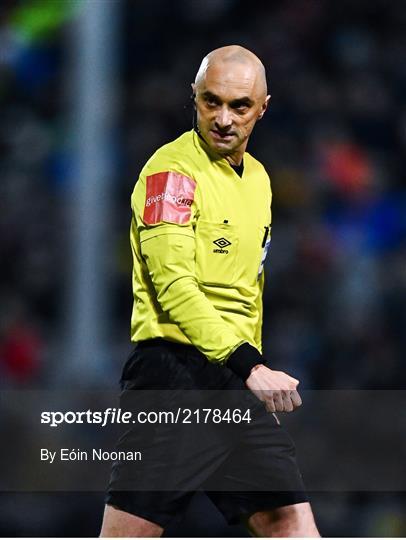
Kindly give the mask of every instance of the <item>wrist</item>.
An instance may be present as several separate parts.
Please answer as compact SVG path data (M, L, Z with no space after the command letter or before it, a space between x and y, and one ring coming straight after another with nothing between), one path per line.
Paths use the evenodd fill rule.
M261 367L265 366L263 365L265 364L257 364L253 366L250 372L250 375L255 372L255 371Z
M260 352L254 347L248 343L243 343L231 354L227 361L227 366L239 377L245 382L251 374L251 370L256 366L260 366L264 364L264 360Z

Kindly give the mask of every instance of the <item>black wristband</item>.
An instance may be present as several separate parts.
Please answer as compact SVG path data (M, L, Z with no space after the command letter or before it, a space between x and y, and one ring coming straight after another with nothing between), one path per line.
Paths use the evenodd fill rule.
M265 364L264 358L256 348L247 343L243 343L229 357L226 364L233 372L245 382L249 376L252 369L255 365L261 364Z

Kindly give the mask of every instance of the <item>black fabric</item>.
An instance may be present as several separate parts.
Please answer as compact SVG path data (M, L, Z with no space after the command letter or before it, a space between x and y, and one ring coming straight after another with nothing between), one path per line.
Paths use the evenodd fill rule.
M120 408L135 411L147 406L145 400L140 403L141 395L148 394L148 410L174 410L191 398L193 408L215 407L245 410L249 408L251 415L250 423L228 424L201 423L197 425L151 424L130 426L117 443L116 450L138 450L142 452L142 462L117 461L113 463L106 503L126 512L145 518L163 527L182 516L191 498L196 491L204 490L231 525L258 511L306 501L307 497L296 461L294 444L275 416L267 413L263 405L245 386L244 382L227 367L209 363L205 357L193 347L156 339L138 344L124 367L121 382Z
M227 366L239 377L245 382L249 376L252 369L255 365L261 364L265 364L264 358L262 356L256 348L247 343L243 343L231 354L227 361Z
M238 176L242 177L244 170L244 165L243 160L240 165L230 165L235 172L236 172Z

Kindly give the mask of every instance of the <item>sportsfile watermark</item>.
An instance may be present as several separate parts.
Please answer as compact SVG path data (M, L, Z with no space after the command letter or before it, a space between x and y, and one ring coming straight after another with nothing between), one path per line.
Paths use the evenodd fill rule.
M244 422L249 424L252 419L250 409L236 409L200 408L194 409L178 407L175 411L139 411L133 414L131 411L124 411L120 408L109 408L102 411L94 411L89 409L85 411L42 411L40 418L41 424L45 424L53 428L59 427L63 424L96 424L102 427L113 424L206 424L210 422L215 424L224 423L230 424L231 423L238 424Z
M0 394L0 491L41 492L64 491L104 491L115 461L132 470L124 489L151 490L150 482L140 483L140 478L148 468L160 471L158 490L176 490L178 468L182 466L180 450L191 445L203 452L208 440L216 448L219 441L228 441L240 467L252 472L253 481L257 479L255 468L244 451L245 443L256 430L258 418L269 418L269 428L263 430L264 443L286 430L295 444L300 467L309 491L347 492L352 491L406 491L406 462L404 458L406 445L406 391L377 391L305 390L300 393L304 404L293 413L277 413L280 425L247 390L227 391L212 390L171 392L166 390L130 391L120 396L116 390L88 390L57 389L44 391L3 390ZM212 490L221 490L221 482L216 479ZM168 446L165 441L174 439L177 445Z

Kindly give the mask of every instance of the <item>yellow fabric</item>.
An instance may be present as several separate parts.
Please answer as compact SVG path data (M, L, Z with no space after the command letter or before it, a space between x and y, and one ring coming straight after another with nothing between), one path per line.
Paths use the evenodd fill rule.
M241 179L225 159L216 158L193 130L159 149L146 164L134 189L131 200L132 206L131 243L134 261L133 278L134 304L131 325L131 340L137 341L160 337L173 341L195 345L210 361L222 363L242 342L248 342L261 352L262 300L263 272L258 280L258 272L263 254L263 242L265 231L271 222L271 193L269 177L261 164L246 152L244 156L244 172ZM172 170L196 181L195 197L191 207L191 219L183 225L164 222L148 226L143 222L147 176ZM223 238L232 243L222 250L214 241Z

